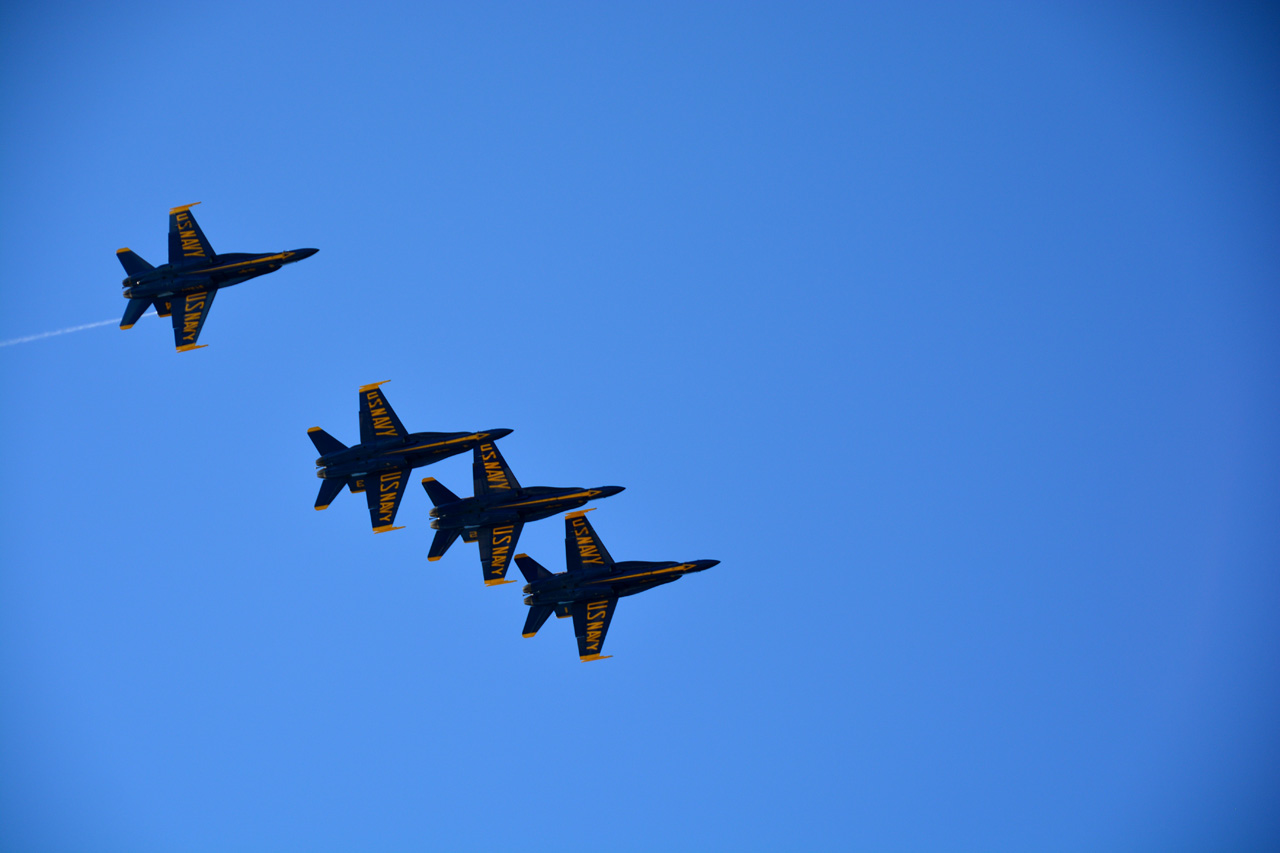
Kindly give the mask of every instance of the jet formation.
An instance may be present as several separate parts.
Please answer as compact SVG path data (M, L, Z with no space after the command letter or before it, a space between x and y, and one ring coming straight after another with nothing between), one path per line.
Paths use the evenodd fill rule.
M601 650L619 598L642 592L718 565L719 561L704 559L685 562L615 561L586 517L587 510L569 512L565 517L566 571L554 575L527 554L515 554L523 526L622 492L623 486L569 487L522 486L495 442L512 432L504 428L472 433L407 433L380 389L384 381L359 388L361 444L348 448L317 426L307 432L322 456L315 461L322 484L314 509L325 510L343 487L366 494L374 533L403 529L393 525L409 470L471 449L473 496L462 498L432 476L420 481L432 504L428 514L435 533L426 558L430 563L442 559L456 540L478 543L483 581L488 586L507 585L506 574L513 559L526 579L524 603L530 607L522 635L533 638L552 613L572 620L581 661L607 660Z
M215 253L189 209L197 203L173 208L169 211L168 263L156 268L128 248L117 249L117 256L127 275L122 284L124 297L129 300L120 325L120 329L130 329L152 304L160 317L171 317L176 349L181 352L202 348L197 342L217 291L278 270L284 266L311 257L319 250L312 247L272 253Z
M374 534L403 529L394 524L412 470L471 450L474 495L462 499L431 476L420 481L432 504L430 527L436 531L426 557L431 563L442 559L456 539L478 543L483 581L488 586L507 584L506 575L524 526L623 492L623 486L571 487L522 486L495 444L512 429L471 432L407 432L377 382L358 388L360 443L348 447L318 426L307 431L318 453L315 474L322 482L313 508L326 510L345 486L352 494L364 493ZM555 575L525 553L513 556L526 581L524 603L530 607L522 636L533 637L552 614L572 619L581 661L606 660L601 651L619 598L642 592L718 565L717 559L676 562L614 561L581 510L566 514L566 570ZM161 317L171 317L176 348L179 353L204 347L196 344L217 291L269 273L316 254L314 247L271 253L215 253L190 211L194 203L169 210L169 263L155 268L127 247L116 251L125 272L123 295L128 301L120 328L129 330L152 305Z

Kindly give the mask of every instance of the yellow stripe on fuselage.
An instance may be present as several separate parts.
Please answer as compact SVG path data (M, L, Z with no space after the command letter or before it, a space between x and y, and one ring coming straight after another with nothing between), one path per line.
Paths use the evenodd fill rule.
M533 506L539 504L558 501L568 500L579 497L588 497L587 492L576 493L520 502L516 503L502 504L503 508L511 508L527 506Z
M287 253L278 253L278 254L261 257L253 259L201 270L196 273L204 273L232 269L252 264L268 262L279 259L280 260L285 259Z
M599 579L601 583L611 583L623 580L627 580L680 571L690 570L694 564L681 564L679 565L662 569L615 577L608 577Z
M474 440L480 437L476 434L429 444L425 444L407 448L400 448L388 449L387 453L402 453L442 446L460 442Z

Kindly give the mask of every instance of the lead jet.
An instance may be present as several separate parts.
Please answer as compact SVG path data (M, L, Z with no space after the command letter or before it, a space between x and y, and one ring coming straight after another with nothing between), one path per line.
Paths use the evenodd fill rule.
M316 510L325 510L345 485L353 493L365 493L374 534L403 528L393 525L411 470L469 450L481 443L494 441L509 434L511 429L497 429L484 432L428 432L408 433L379 388L385 381L359 387L359 405L360 443L349 448L318 427L309 428L308 433L320 456L315 462L318 469L315 475L323 480L315 505Z
M699 560L681 563L673 562L614 561L585 516L587 510L566 515L566 572L553 574L524 553L514 559L528 583L522 590L527 595L523 602L531 607L523 631L524 638L533 637L553 612L560 618L572 617L581 662L609 658L600 653L619 598L635 594L679 579L689 573L704 571L718 564L719 560Z
M169 210L169 263L155 268L128 248L117 249L117 255L128 276L123 281L123 296L129 300L119 328L129 330L153 303L159 316L172 318L176 350L180 352L203 348L196 343L217 290L272 272L313 255L319 250L312 248L258 254L238 253L216 254L189 210L198 202Z
M432 529L437 530L428 555L428 561L439 561L460 535L466 542L478 542L485 585L495 585L514 582L504 580L524 524L580 507L592 500L614 495L624 490L619 486L603 486L592 489L573 487L522 487L495 444L489 440L473 449L473 497L462 499L434 478L424 478L421 482L435 507L430 512Z

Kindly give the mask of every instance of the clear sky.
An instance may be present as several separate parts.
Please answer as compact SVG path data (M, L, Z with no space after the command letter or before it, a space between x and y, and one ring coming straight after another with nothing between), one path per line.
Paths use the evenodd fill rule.
M316 257L219 295L196 352L175 354L167 322L152 318L1 347L0 849L21 851L684 850L1265 851L1280 848L1280 294L1280 26L1265 6L1202 4L628 4L72 3L6 4L0 13L1 341L121 316L119 246L163 263L167 209L189 202L219 252L320 248ZM620 602L601 663L581 664L566 622L523 640L519 586L484 588L472 544L430 565L425 473L469 495L468 456L416 472L394 533L372 536L362 499L345 494L317 514L309 426L356 440L356 387L379 380L408 429L513 428L502 449L525 485L626 485L591 517L616 559L721 559L718 568ZM520 548L560 571L563 525L551 519L527 527Z

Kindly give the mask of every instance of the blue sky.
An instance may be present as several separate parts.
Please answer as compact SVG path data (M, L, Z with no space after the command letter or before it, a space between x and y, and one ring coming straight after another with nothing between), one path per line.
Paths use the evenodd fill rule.
M108 326L0 348L8 486L0 500L0 848L26 851L514 849L1272 850L1280 843L1280 576L1277 344L1280 194L1275 13L1254 5L1225 14L1211 4L600 5L51 4L0 11L0 249L7 260L0 341L120 316L118 247L163 262L167 208L190 202L217 251L320 247L315 258L221 294L195 353L174 354L167 323L148 317L127 333ZM353 442L357 386L378 380L410 430L515 429L502 448L525 485L626 485L591 517L616 559L721 559L717 568L620 603L602 663L580 664L565 622L524 640L518 587L484 588L471 545L428 565L428 500L410 491L394 533L373 537L358 496L316 514L311 425ZM525 528L520 550L562 569L562 525L550 520ZM461 494L470 484L465 455L424 470Z

